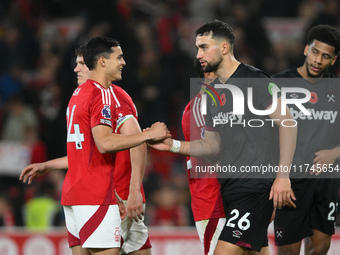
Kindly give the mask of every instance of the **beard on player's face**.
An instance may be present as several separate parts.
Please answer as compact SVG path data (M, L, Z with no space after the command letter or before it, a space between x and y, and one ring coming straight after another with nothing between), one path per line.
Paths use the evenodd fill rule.
M208 63L207 61L207 64L205 68L202 70L205 72L215 72L222 61L222 58L219 59L219 60L213 63Z
M308 67L307 68L307 73L308 77L313 78L318 78L322 77L324 72L321 73L316 75L311 74Z
M323 76L327 69L325 69L320 72L316 74L312 74L310 71L310 67L307 62L306 65L307 63L306 68L308 77L313 78L318 78L323 77Z

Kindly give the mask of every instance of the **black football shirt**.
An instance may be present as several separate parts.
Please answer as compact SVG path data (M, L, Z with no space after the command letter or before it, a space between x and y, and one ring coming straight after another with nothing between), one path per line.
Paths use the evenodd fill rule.
M206 130L211 131L219 132L221 140L221 148L220 152L221 166L226 172L220 172L219 180L221 184L221 190L222 194L231 194L241 192L269 192L273 179L277 175L267 168L275 167L270 152L271 148L270 144L271 142L270 129L275 125L268 115L259 115L250 110L249 103L257 110L264 110L272 105L273 98L271 90L275 85L267 74L260 70L248 65L241 63L233 74L225 83L236 87L238 92L233 94L229 88L217 88L221 83L217 78L213 85L220 98L222 103L209 96L207 103ZM243 114L235 114L236 109L233 109L234 100L241 108L243 104L244 110ZM252 91L251 102L249 102L250 88Z
M277 74L273 76L274 82L280 87L297 87L307 89L311 94L311 99L303 105L312 115L306 115L294 104L288 106L293 118L297 121L298 132L296 149L293 161L291 172L292 182L294 178L311 177L309 174L309 168L313 165L313 161L315 157L315 153L321 150L331 149L340 145L340 118L339 114L340 106L340 79L332 73L326 73L323 78L313 83L306 80L304 80L295 67L286 71ZM329 173L318 176L323 178L338 175L339 170L338 161L328 169L320 165L320 169ZM305 96L298 93L287 93L287 98L299 98Z

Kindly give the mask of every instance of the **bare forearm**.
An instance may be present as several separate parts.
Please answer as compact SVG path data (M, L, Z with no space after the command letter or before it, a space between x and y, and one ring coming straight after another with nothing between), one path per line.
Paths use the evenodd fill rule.
M336 158L336 159L340 159L340 146L338 146L332 149L332 150Z
M198 140L196 140L188 142L189 141L181 141L181 147L179 153L180 154L193 157L208 157L213 155L217 153L215 151L206 140L202 139Z
M29 185L32 182L34 178L44 175L48 172L52 170L67 169L68 167L68 160L67 156L64 157L51 160L41 163L37 163L31 164L23 169L23 170L19 178L21 181L22 179L24 183L28 182Z
M206 131L204 139L196 140L190 142L190 156L195 157L204 157L208 158L217 156L220 152L220 145L221 143L219 133L217 132Z
M142 144L148 141L154 142L163 140L163 139L171 137L171 135L164 123L157 122L152 125L150 129L144 132L140 132L133 134L128 133L127 135L113 133L111 127L103 125L98 125L92 128L92 132L94 140L98 149L100 153L107 153L120 151L132 148Z
M140 133L132 135L128 135L112 134L103 139L103 141L98 148L101 153L107 153L120 151L132 148L140 145L144 143L151 138L150 137L148 133L149 132L140 132Z
M117 135L113 134L113 137L109 138L107 142L105 144L107 148L106 152L113 152L120 151L132 148L136 146L138 146L144 143L149 139L146 133L141 132L141 133L136 134L132 135Z
M66 155L65 157L63 157L47 161L42 164L44 164L46 169L49 170L67 169L68 167L68 159Z
M167 139L161 144L153 144L149 145L156 149L163 151L169 151L183 155L188 156L197 157L208 156L208 154L210 154L209 144L203 139L191 141L180 141L173 139Z
M131 149L130 150L131 165L132 167L131 175L130 188L130 193L134 191L140 191L144 174L145 170L146 162L146 144L143 144Z
M293 158L295 151L297 135L297 127L293 125L295 123L289 111L288 107L286 107L286 114L282 116L281 109L281 98L278 99L278 104L276 109L270 116L274 121L277 126L278 124L279 130L280 154L279 169L282 170L277 173L277 177L289 177L289 172L290 168ZM283 121L285 120L287 126L283 126Z
M162 142L153 144L148 144L152 147L158 150L165 151L169 151L183 155L187 156L196 157L209 157L218 155L220 151L220 138L218 132L209 132L207 131L204 139L189 141L180 141L172 139L164 139Z
M297 128L295 127L287 127L281 126L279 127L280 141L280 157L279 166L282 166L282 168L289 169L291 165L295 151L296 141L297 132ZM278 172L278 177L288 177L289 175L289 171L288 173L282 172Z

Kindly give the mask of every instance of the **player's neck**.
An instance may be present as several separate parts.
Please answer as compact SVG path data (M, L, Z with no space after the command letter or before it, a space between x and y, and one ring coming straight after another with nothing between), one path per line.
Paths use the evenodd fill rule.
M110 86L112 82L107 80L105 76L95 70L91 70L90 72L89 79L90 79L98 83L104 87L104 88L108 89Z
M221 82L226 82L237 69L240 64L240 62L235 59L234 56L229 56L222 61L216 73L218 76Z
M204 89L205 91L206 87L207 86L203 85L202 84L201 89L199 93L202 94L206 93L205 92Z

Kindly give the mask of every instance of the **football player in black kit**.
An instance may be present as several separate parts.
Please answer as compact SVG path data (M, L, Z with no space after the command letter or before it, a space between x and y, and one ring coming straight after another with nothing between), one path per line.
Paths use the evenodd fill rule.
M263 175L253 178L246 173L240 171L242 167L270 165L268 139L268 126L278 124L280 133L280 148L281 152L279 166L289 169L294 154L297 128L293 126L285 127L281 121L294 122L287 108L286 116L281 113L281 107L280 98L273 99L270 91L273 85L271 78L262 71L251 66L243 64L236 60L233 54L234 38L233 29L227 24L218 20L205 24L196 31L196 46L198 50L196 57L200 62L204 72L216 72L218 77L214 84L232 84L247 97L249 88L253 88L253 103L254 109L274 109L269 115L259 116L253 113L246 107L244 114L236 116L233 112L232 95L231 90L224 88L216 88L217 93L223 99L216 104L208 97L205 138L199 140L189 141L180 141L172 139L166 139L162 143L150 145L159 150L170 151L194 157L201 157L218 156L221 162L220 167L226 167L231 166L236 172L227 173L219 178L224 209L227 222L223 229L214 252L215 255L234 254L242 254L247 250L249 254L254 254L262 248L268 246L267 231L274 207L280 208L286 205L295 206L293 202L294 198L291 188L289 173L280 170L277 174L277 178L273 181L272 175ZM267 120L266 127L252 127L249 123L253 118L259 122Z
M338 159L340 155L340 117L338 113L340 109L340 79L326 70L335 63L340 47L340 34L338 30L328 25L317 25L310 30L307 37L307 43L304 50L305 62L301 67L289 69L273 76L275 83L283 87L301 87L311 91L312 98L304 105L312 115L305 116L293 105L289 107L292 115L297 122L298 132L296 148L291 171L291 182L296 198L296 208L285 207L276 211L276 216L274 221L275 239L279 255L299 255L301 246L301 241L305 238L305 254L327 254L335 228L335 220L338 198L338 183L336 174L332 177L329 173L339 173ZM298 97L296 93L287 96Z

